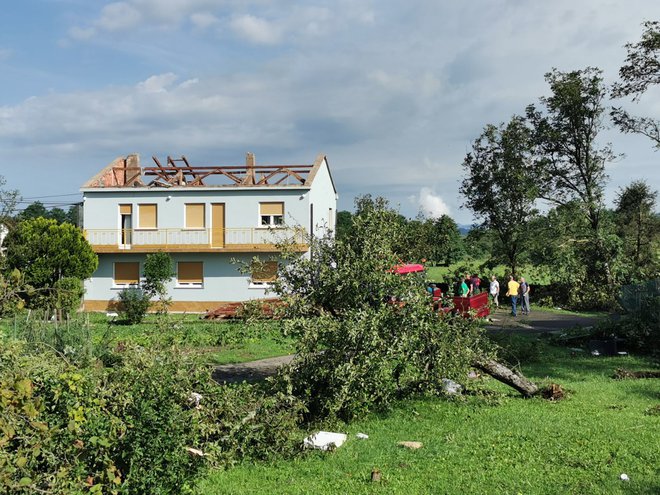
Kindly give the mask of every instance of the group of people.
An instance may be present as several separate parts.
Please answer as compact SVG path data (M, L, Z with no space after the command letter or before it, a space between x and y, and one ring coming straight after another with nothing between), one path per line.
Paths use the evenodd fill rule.
M524 277L520 277L519 281L516 281L512 274L508 281L506 295L511 298L512 316L517 317L517 305L520 300L520 304L521 314L528 315L530 311L530 304L529 299L530 287Z
M524 277L520 277L519 281L516 281L514 277L510 275L506 295L511 298L512 316L517 316L518 305L519 301L521 313L527 315L530 311L530 304L529 300L530 288ZM461 281L459 293L462 297L469 297L480 292L481 279L475 274L471 275L465 273L465 277ZM489 295L494 305L499 308L500 285L495 275L493 275L489 284Z

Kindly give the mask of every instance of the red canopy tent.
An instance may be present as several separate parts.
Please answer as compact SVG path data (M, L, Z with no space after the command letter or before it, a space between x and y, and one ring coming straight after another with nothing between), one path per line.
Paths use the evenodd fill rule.
M405 264L397 266L393 268L394 273L399 274L416 273L424 271L424 266L420 264Z

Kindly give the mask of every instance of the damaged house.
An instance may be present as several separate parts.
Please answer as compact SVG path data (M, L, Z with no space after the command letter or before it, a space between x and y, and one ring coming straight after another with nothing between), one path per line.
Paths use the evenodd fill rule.
M220 304L266 297L269 283L276 277L278 245L286 242L303 255L308 249L308 235L320 236L335 229L337 195L326 157L320 154L311 165L257 165L253 154L248 152L244 166L194 166L184 157L177 159L168 157L164 165L154 156L152 166L141 166L138 154L117 158L80 188L83 195L83 226L86 237L99 257L99 267L86 284L84 308L90 311L111 309L115 306L118 292L127 287L139 285L147 254L162 251L171 254L176 274L168 287L172 311L203 312ZM267 261L248 274L240 272L236 260L249 264L255 256Z

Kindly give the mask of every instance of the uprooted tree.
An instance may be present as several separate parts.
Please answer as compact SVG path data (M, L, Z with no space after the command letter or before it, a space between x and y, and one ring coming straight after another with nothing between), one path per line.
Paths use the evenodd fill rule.
M389 208L385 200L378 198L363 205L353 219L353 234L348 238L311 240L310 257L284 254L285 263L273 288L282 299L288 318L283 320L286 332L297 337L296 356L291 364L280 372L275 382L281 390L303 399L308 410L308 419L335 418L347 420L373 409L385 408L397 399L419 393L441 393L444 378L463 382L471 367L476 366L507 382L494 358L495 353L478 324L473 320L448 316L432 311L422 279L417 274L397 275L392 268L401 262L394 247L401 235L397 212ZM534 384L515 374L524 395L532 395L538 391Z

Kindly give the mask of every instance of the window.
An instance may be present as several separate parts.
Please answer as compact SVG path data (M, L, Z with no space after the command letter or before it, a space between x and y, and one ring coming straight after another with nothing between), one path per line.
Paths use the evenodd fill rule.
M139 228L146 229L157 229L157 204L138 204L139 218Z
M139 262L114 262L114 285L118 287L125 287L139 284Z
M203 262L177 262L177 285L180 287L203 287Z
M277 276L278 265L277 261L267 261L263 262L256 262L252 264L251 286L256 287L261 287L269 285L272 282L276 280Z
M260 225L265 226L278 226L284 224L284 203L280 202L262 202L260 205Z
M189 229L205 229L205 206L202 202L202 204L185 204L185 227Z

